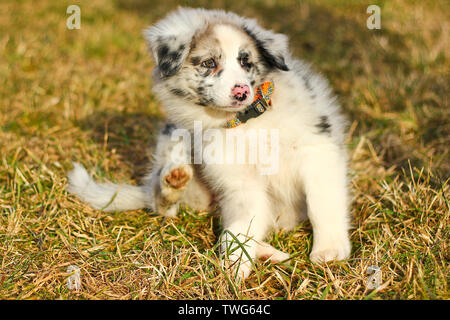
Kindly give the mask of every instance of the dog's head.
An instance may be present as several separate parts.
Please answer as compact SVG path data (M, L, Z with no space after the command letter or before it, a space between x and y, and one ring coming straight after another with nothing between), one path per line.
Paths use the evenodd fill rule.
M198 105L233 112L239 111L252 102L255 87L265 81L270 73L276 71L287 71L288 67L286 63L288 57L287 38L283 35L262 29L254 20L245 19L234 14L221 11L213 11L201 9L189 9L181 8L153 26L145 30L144 34L157 66L153 74L154 81L158 84L158 90L163 99L183 99Z

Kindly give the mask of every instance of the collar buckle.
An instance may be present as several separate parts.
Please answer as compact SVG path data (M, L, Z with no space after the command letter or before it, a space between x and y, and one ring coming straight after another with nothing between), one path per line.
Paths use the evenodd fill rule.
M261 113L265 112L268 108L268 106L267 102L263 99L256 99L251 105L257 112L261 114Z

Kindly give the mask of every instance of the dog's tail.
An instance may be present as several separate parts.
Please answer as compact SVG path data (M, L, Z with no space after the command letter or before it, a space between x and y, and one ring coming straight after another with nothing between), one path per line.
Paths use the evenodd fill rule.
M143 186L136 186L124 184L100 183L95 182L83 166L74 162L74 169L68 173L68 186L67 191L77 196L81 200L87 203L94 208L104 211L118 211L135 210L145 208L153 208L151 198L151 191L149 187Z

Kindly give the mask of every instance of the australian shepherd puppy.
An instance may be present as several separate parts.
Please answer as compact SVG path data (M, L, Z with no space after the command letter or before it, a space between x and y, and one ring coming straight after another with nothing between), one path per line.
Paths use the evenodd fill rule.
M93 207L108 211L130 210L149 208L162 215L175 217L180 202L198 210L208 210L213 200L217 201L222 218L223 232L219 239L224 265L232 268L242 280L250 274L254 258L282 261L289 259L289 255L274 248L264 241L270 230L293 229L302 219L309 218L313 229L313 245L310 258L314 263L349 258L351 247L348 233L350 220L346 149L344 145L344 119L326 81L311 70L307 64L290 56L287 36L263 29L253 20L222 11L180 8L143 32L157 67L153 72L153 88L168 116L168 121L159 135L152 169L141 186L96 183L79 163L69 174L68 190Z

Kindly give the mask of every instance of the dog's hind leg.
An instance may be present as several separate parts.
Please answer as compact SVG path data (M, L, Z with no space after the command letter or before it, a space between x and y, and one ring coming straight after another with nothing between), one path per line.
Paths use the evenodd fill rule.
M158 214L171 217L175 216L178 210L179 203L183 202L197 210L207 210L212 197L202 182L194 173L194 168L190 163L190 144L172 140L172 133L177 127L168 123L159 135L152 170L143 180L143 185L137 186L126 184L98 183L92 179L83 166L75 163L74 168L68 175L68 191L93 207L105 211L116 211L135 210L145 208L151 209Z
M157 169L156 175L150 178L150 189L152 190L153 202L152 210L159 214L164 216L173 217L177 214L180 201L186 191L188 185L192 179L193 175L193 169L190 165L179 163L174 163L170 162Z
M185 144L174 142L170 137L171 133L176 127L172 125L167 125L159 134L154 163L151 172L144 178L143 185L137 186L126 184L102 183L96 182L80 164L74 163L74 169L68 173L68 191L93 207L105 211L118 211L135 210L145 208L151 209L163 215L174 216L177 211L177 202L181 196L187 184L193 175L193 170L189 163L187 156L187 150ZM175 152L178 146L178 153Z

